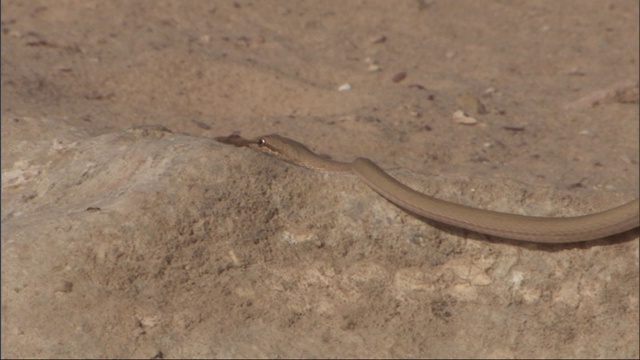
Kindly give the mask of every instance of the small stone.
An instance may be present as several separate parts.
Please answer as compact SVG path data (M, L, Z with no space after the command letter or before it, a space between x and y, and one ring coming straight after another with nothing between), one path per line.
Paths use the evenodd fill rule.
M400 72L393 76L392 81L395 83L402 82L400 81L404 80L407 76L406 72Z
M457 123L459 124L468 125L474 125L478 123L478 120L465 114L462 110L457 110L459 111L454 112L452 116L452 120Z
M365 64L366 63L369 64L367 71L368 71L372 72L381 70L381 68L375 60L369 57L368 57L364 59Z
M347 91L351 90L352 87L351 86L349 83L344 83L346 84L342 84L338 89L338 91Z
M378 36L372 38L371 43L376 44L383 43L387 40L386 36L382 35L378 35Z
M481 115L488 113L487 112L486 108L482 102L475 97L471 95L467 94L463 94L456 98L456 104L462 108L466 112L473 113Z
M491 97L497 94L497 90L493 87L489 87L483 92L483 96L486 97Z

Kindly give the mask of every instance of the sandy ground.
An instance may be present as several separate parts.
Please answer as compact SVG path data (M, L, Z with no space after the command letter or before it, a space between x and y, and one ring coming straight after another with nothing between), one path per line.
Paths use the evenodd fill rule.
M220 1L3 1L2 10L2 357L639 357L639 230L586 244L546 246L490 238L417 219L381 198L355 178L305 170L249 150L219 144L211 138L236 132L246 137L278 132L342 161L366 155L415 188L447 200L483 208L530 215L571 216L607 209L638 197L639 139L638 100L639 6L637 1ZM455 121L453 114L460 109L468 115Z

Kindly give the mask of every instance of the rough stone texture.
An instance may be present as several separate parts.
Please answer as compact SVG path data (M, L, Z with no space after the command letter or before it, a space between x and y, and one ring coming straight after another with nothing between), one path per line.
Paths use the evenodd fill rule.
M638 5L637 1L459 2L435 1L405 2L46 2L2 1L2 357L639 357L639 230L586 244L546 246L490 238L415 218L376 195L356 178L302 169L254 152L216 143L210 137L238 131L247 136L278 131L342 160L368 155L412 187L445 199L479 207L531 215L571 216L605 209L638 197ZM461 108L479 121L470 127L451 122L451 115ZM349 92L336 91L344 82L353 85ZM374 63L382 70L366 71Z

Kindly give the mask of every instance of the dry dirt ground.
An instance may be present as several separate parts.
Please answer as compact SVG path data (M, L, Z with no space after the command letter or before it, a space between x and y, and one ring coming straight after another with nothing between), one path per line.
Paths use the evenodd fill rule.
M7 1L2 1L2 357L639 357L639 230L585 244L546 246L491 238L418 219L390 204L355 178L305 170L255 152L217 143L212 137L237 132L246 137L267 133L285 134L341 161L366 155L416 189L452 201L483 208L530 215L569 216L607 209L638 197L639 140L638 101L639 6L637 1L441 1ZM458 109L469 116L452 119Z

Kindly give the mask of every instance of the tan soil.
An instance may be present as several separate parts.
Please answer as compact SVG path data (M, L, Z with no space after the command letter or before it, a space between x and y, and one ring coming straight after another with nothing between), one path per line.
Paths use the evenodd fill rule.
M2 10L2 357L639 357L639 230L587 244L546 246L494 239L421 220L399 210L354 178L305 170L253 152L216 143L212 137L237 132L248 137L278 132L342 161L366 155L417 189L445 199L483 208L533 215L570 216L607 209L638 197L639 131L638 111L639 23L638 1L216 1L4 1Z

